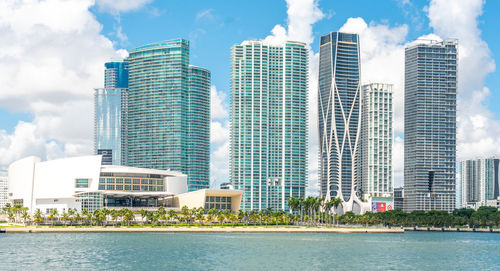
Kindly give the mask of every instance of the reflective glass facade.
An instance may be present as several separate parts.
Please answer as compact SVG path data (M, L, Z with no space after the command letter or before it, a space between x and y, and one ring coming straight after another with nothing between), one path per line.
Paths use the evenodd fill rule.
M231 183L235 189L244 191L241 206L243 210L281 209L288 210L288 197L304 197L307 177L307 130L308 104L307 100L308 80L308 53L304 43L296 42L286 42L280 45L273 45L260 41L245 41L241 44L232 47L232 57L231 97L230 174Z
M457 81L457 50L458 42L454 40L446 40L444 41L425 41L425 43L415 43L405 48L405 138L404 151L405 155L404 166L404 187L405 191L404 210L408 212L416 210L426 211L431 210L445 210L450 212L454 210L456 206L455 192L456 162L456 103Z
M372 197L388 197L392 198L393 193L392 155L393 135L392 120L393 116L392 105L392 84L372 83L362 86L363 98L362 96L361 155L362 162L361 170L362 184L361 186L364 198Z
M333 32L321 37L320 46L319 87L318 100L319 140L320 144L319 163L320 195L328 199L333 198L340 198L345 204L346 210L352 210L354 202L359 203L360 175L360 102L361 98L360 77L359 35L337 32Z
M95 117L94 124L95 136L94 140L95 144L94 148L96 154L101 154L107 158L102 160L104 164L122 165L122 137L124 122L123 113L125 112L122 107L122 105L128 95L128 89L112 88L102 88L100 89L95 89L94 95Z
M189 41L181 39L177 39L150 44L129 51L129 92L128 101L126 153L127 165L132 166L165 170L169 169L188 174L188 187L189 191L208 187L209 179L209 154L210 82L210 73L205 69L189 66Z
M189 83L188 100L188 125L189 143L187 144L188 164L187 172L185 172L188 176L188 184L190 191L208 188L210 151L210 76L210 72L205 69L193 66L189 66L189 75L188 79Z

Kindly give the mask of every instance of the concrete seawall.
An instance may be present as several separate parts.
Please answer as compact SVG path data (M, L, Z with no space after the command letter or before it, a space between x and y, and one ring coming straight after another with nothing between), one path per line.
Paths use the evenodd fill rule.
M404 230L407 231L420 231L441 232L473 232L494 233L500 233L500 229L477 228L445 228L433 227L435 228L429 227L405 227Z
M111 227L94 227L90 228L70 227L57 228L44 227L4 228L6 233L111 233L115 232L116 233L151 232L160 233L404 233L404 229L396 228L389 229L385 228L347 228L293 227L268 227L270 228L262 227L196 227L169 227L161 228L143 227L135 228L121 227L117 228Z

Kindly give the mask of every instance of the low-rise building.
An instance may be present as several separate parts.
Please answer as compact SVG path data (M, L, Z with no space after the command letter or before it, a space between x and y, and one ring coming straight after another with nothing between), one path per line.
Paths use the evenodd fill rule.
M102 208L115 209L127 208L132 209L156 209L161 206L167 208L178 209L185 205L191 208L196 207L206 207L213 197L216 204L207 206L217 209L229 209L235 212L239 210L242 192L238 191L214 190L204 190L187 193L187 176L177 171L149 169L123 166L101 164L102 155L94 155L60 159L43 162L37 157L32 156L16 161L9 166L8 177L8 197L10 202L28 207L31 213L38 209L47 214L54 208L63 213L70 208L80 211L84 209L91 211ZM223 205L221 197L225 197Z

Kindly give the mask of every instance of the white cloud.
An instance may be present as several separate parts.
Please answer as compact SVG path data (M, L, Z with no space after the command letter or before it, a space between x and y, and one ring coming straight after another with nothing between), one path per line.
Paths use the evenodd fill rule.
M228 116L229 118L228 105L226 99L226 95L223 91L218 91L213 84L211 87L211 133L210 139L211 145L211 163L210 167L211 173L211 179L212 183L215 183L215 187L219 187L220 183L229 181L229 133L230 135Z
M362 84L376 82L393 84L393 127L395 136L393 150L394 185L398 186L402 185L403 181L404 144L402 136L404 129L404 49L406 42L406 38L408 31L408 26L404 25L393 27L383 24L377 24L371 21L368 25L362 18L349 18L345 24L341 27L340 31L352 33L358 33L360 37L361 76Z
M88 154L92 152L93 118L93 88L103 86L103 64L107 59L119 57L124 51L116 52L111 41L101 34L102 27L88 9L93 5L93 1L15 1L0 2L0 86L0 106L12 112L28 113L34 116L33 122L19 122L13 133L9 134L4 130L0 130L1 153L5 153L0 160L0 167L5 167L14 160L24 156L37 155L44 159L72 155Z
M458 127L457 141L458 145L458 159L470 158L493 155L500 153L500 123L484 103L489 95L489 90L484 84L484 80L487 74L494 71L495 65L487 45L481 38L478 26L478 19L482 12L483 0L457 1L433 0L427 9L429 22L434 31L419 38L424 39L459 38L459 44ZM404 47L413 41L406 41L408 27L404 25L392 28L385 24L367 23L361 18L350 18L340 30L360 34L362 82L385 82L394 84L394 131L396 136L393 151L393 162L395 185L402 185L404 153L404 143L402 138L404 130Z
M226 101L226 93L225 93L221 91L217 91L216 86L212 85L211 88L211 117L213 120L216 119L224 119L228 117L229 116L228 111L228 105Z
M212 8L207 8L209 9L201 10L201 11L197 13L195 20L198 21L202 20L213 21L215 20L215 17L213 13L215 10Z
M428 10L429 23L438 36L450 38L455 38L459 39L458 108L458 116L457 155L459 160L500 154L500 123L496 117L488 108L486 104L490 91L485 85L485 77L495 70L495 64L490 51L486 42L481 39L481 32L478 26L478 20L482 13L484 1L480 0L458 1L451 1L435 0L430 3Z
M152 0L96 0L96 4L101 10L109 12L113 14L116 14L122 12L127 12L139 9L148 4L154 1Z

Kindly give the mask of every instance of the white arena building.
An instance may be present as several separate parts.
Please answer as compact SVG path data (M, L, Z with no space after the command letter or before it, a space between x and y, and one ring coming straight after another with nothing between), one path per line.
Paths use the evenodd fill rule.
M241 201L242 191L226 190L211 190L205 189L187 193L187 175L175 171L138 168L133 167L109 165L101 165L101 155L92 155L41 162L40 158L32 156L16 161L9 166L8 173L8 197L10 202L28 207L31 213L38 209L47 215L54 207L60 212L66 211L70 208L80 211L84 209L91 211L102 208L117 209L125 208L134 209L155 209L161 206L168 208L178 209L182 206L212 208L223 210L227 209L238 212Z

